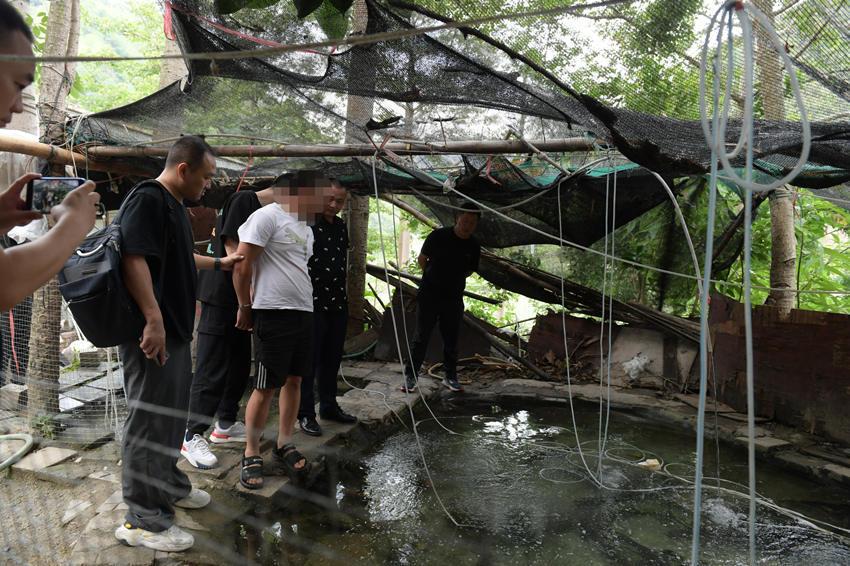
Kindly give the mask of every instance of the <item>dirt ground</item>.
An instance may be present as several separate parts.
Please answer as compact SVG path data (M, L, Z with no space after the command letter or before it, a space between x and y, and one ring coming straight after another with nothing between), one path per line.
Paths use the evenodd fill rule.
M29 477L11 477L0 479L0 512L2 516L2 527L0 531L0 562L14 564L51 565L68 563L72 545L95 512L96 508L116 487L105 482L85 482L75 486L57 484ZM62 528L61 519L74 500L90 502L90 506Z

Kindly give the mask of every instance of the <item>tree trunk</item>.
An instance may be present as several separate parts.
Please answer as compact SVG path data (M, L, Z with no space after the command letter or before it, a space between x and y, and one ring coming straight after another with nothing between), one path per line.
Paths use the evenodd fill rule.
M348 208L346 216L349 232L350 247L348 264L347 293L349 304L349 314L348 335L352 336L362 333L364 328L366 257L368 237L369 205L369 197L350 194L348 201ZM349 95L347 101L345 143L365 142L369 140L358 126L364 126L372 116L374 99ZM355 0L353 7L352 34L365 34L368 18L367 8L364 0ZM358 68L356 57L352 62L352 68ZM360 65L361 68L368 68L368 65Z
M61 313L61 298L58 288L58 280L54 278L34 294L31 324L30 353L28 372L28 415L31 422L38 417L58 414L59 358ZM48 143L63 143L66 100L74 80L74 64L58 62L42 64L38 107L41 120L42 140ZM68 56L77 54L80 23L79 0L54 0L50 5L44 55L49 56ZM61 167L55 174L65 174Z
M794 225L794 208L793 191L787 187L781 187L770 194L769 199L771 215L771 262L770 285L774 290L769 293L766 304L779 308L781 318L787 317L795 304L796 286L796 241ZM781 61L771 44L767 35L761 26L756 26L756 58L759 90L762 100L764 119L781 120L785 119L784 104L784 93ZM773 0L755 0L754 4L773 22Z

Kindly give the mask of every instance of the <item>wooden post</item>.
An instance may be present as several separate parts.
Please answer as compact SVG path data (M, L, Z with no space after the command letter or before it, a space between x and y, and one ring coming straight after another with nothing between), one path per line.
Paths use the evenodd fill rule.
M794 192L786 186L774 190L769 196L769 201L771 216L771 257L770 286L776 290L770 292L766 304L779 308L781 319L786 319L795 305L796 287L796 241L794 223ZM758 25L756 29L756 59L758 74L758 91L761 96L764 118L770 120L781 120L785 119L784 102L784 87L781 62L762 26ZM755 0L753 4L773 22L773 0Z
M31 425L35 419L46 416L51 417L59 412L58 400L61 309L61 298L58 287L58 280L54 278L34 294L31 323L30 350L28 373L28 415ZM64 142L64 128L66 100L74 79L74 63L59 63L42 64L39 98L39 108L42 140ZM50 7L44 54L48 56L74 56L77 52L80 23L80 13L79 0L53 0ZM59 167L52 172L63 176L65 167Z
M349 195L346 216L349 233L349 242L347 288L347 293L349 304L349 321L347 335L352 336L362 333L364 329L366 260L369 214L369 196ZM345 143L369 141L362 129L372 116L374 100L371 98L349 95L347 101ZM352 35L365 33L368 21L368 12L365 0L355 0L352 9ZM352 68L368 72L371 67L359 57L360 51L356 51L352 63ZM363 76L358 76L356 80L363 80Z

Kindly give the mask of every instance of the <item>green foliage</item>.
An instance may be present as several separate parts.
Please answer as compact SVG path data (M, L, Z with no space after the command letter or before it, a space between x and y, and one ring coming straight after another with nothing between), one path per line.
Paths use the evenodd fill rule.
M297 10L297 14L298 18L303 19L305 18L317 10L323 4L323 0L292 0Z
M273 5L279 2L281 0L215 0L216 9L223 14L230 14L243 9L262 9Z
M185 123L187 131L226 134L245 134L249 132L258 137L286 140L291 142L312 143L334 142L341 133L336 130L339 126L314 110L302 99L294 98L284 87L230 79L219 79L206 106L190 108ZM234 124L235 120L222 120L221 116L239 116L238 125L227 128L224 124ZM244 140L236 140L232 143L244 143Z
M165 40L162 30L162 17L155 4L139 0L113 4L83 0L81 4L82 23L79 49L80 55L161 55ZM120 61L116 62L91 62L78 64L76 68L76 78L70 93L71 102L89 112L96 112L124 105L144 97L158 89L160 61Z
M798 266L798 289L803 290L822 290L836 292L844 292L850 290L850 233L850 212L822 199L812 198L810 191L802 190L796 204L795 235L797 240ZM763 204L753 225L753 248L751 260L751 277L753 286L770 287L770 212L768 204ZM798 298L798 308L813 310L850 314L850 296L824 293L799 293ZM719 290L740 301L742 297L742 257L732 268L728 279L736 285L719 285ZM753 304L763 304L769 292L755 288L752 293Z
M348 28L348 18L345 14L345 11L341 11L330 2L325 0L318 9L313 12L315 18L322 30L329 39L340 39L346 36Z
M30 427L32 431L38 434L45 439L50 440L55 439L56 425L54 417L50 415L40 415L40 416L33 418L30 423Z

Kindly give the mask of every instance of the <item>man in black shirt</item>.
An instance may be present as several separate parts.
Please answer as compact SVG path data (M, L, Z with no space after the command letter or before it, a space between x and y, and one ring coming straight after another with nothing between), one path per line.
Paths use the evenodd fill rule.
M123 205L120 223L122 242L122 269L124 284L146 320L140 339L120 345L119 352L123 363L128 412L124 428L122 454L122 486L124 502L128 505L125 522L115 530L115 537L132 546L143 546L167 552L186 550L194 544L194 537L174 524L174 507L199 508L209 503L210 497L206 492L193 488L186 474L176 467L185 426L192 372L190 348L195 310L196 269L230 269L241 256L214 258L193 254L193 239L184 199L199 200L215 172L216 164L212 149L200 137L186 136L175 143L168 153L165 168L158 178L140 183Z
M192 466L202 469L214 468L218 462L203 436L217 415L209 441L218 444L247 441L245 425L237 420L239 404L249 381L251 365L251 333L235 327L238 302L233 286L231 273L226 271L205 271L198 275L198 298L201 303L197 342L197 363L189 399L189 416L181 453ZM273 201L273 190L269 188L258 192L247 190L232 193L216 222L215 232L211 244L215 258L235 254L239 242L238 229L254 211Z
M434 327L438 322L444 345L444 363L445 377L442 383L452 391L463 391L456 374L458 333L464 310L462 299L466 278L479 268L480 245L473 235L480 217L480 209L472 203L463 203L453 227L445 227L435 230L426 238L418 259L423 275L417 297L417 324L411 349L411 358L405 366L405 382L402 386L403 391L412 391L416 388L417 378Z
M313 289L314 339L314 359L313 372L303 376L301 384L301 396L298 418L300 427L307 435L320 436L322 431L316 420L314 397L314 382L318 382L319 404L319 414L322 419L345 423L356 422L356 418L344 412L336 402L337 376L343 351L348 316L346 286L348 240L346 223L336 215L344 207L348 191L337 181L332 179L332 187L323 211L311 227L314 236L313 253L308 265Z

